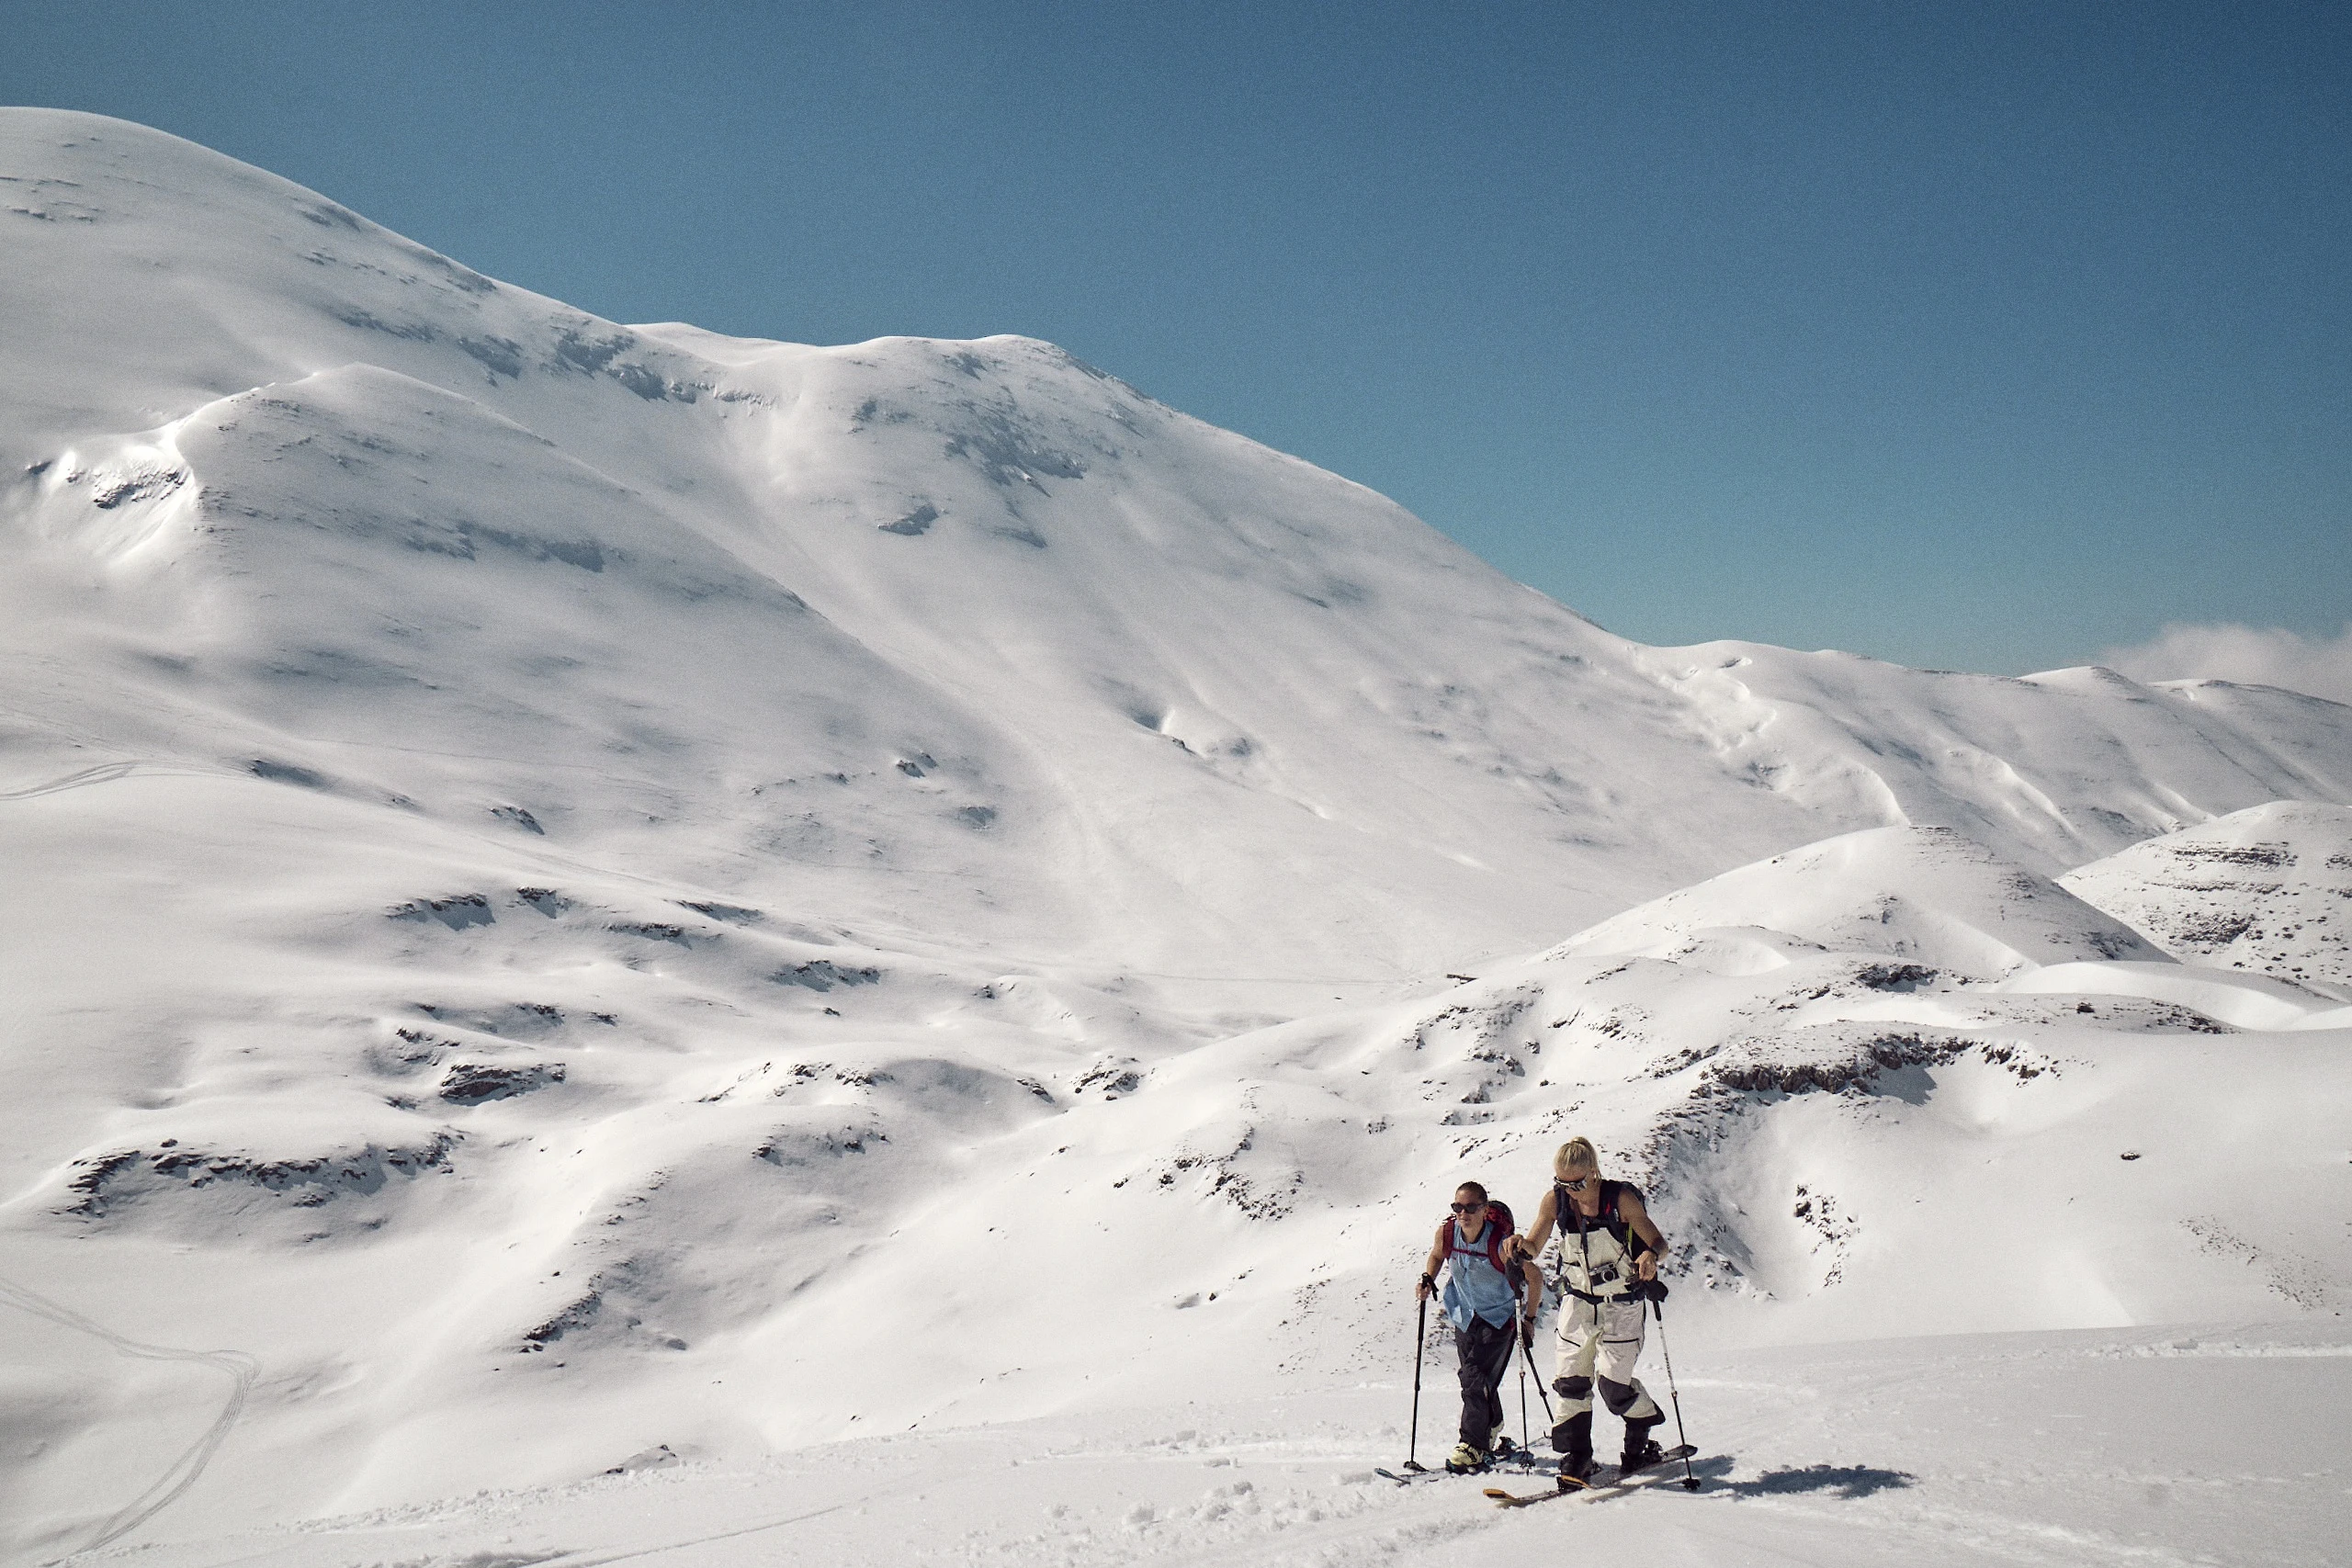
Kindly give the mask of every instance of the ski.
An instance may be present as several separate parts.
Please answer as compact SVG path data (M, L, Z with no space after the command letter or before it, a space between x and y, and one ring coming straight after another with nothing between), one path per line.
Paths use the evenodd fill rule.
M1666 1451L1660 1461L1629 1475L1618 1474L1615 1467L1607 1467L1589 1480L1581 1483L1564 1477L1557 1479L1555 1490L1521 1495L1498 1487L1483 1488L1483 1495L1502 1508L1520 1507L1562 1497L1592 1495L1600 1493L1630 1490L1660 1476L1666 1466L1693 1456L1697 1451L1693 1446L1683 1445Z
M1446 1478L1462 1479L1478 1475L1500 1473L1536 1475L1550 1473L1530 1450L1513 1443L1493 1456L1487 1463L1474 1471L1455 1472L1441 1466L1433 1468L1414 1467L1403 1473L1376 1466L1374 1473L1400 1485Z

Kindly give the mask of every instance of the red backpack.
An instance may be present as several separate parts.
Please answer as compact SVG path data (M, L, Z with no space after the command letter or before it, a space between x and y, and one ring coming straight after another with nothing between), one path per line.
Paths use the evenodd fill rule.
M1469 1247L1461 1246L1453 1218L1450 1215L1442 1224L1447 1264L1457 1254L1482 1256L1507 1279L1515 1296L1523 1293L1524 1283L1521 1269L1505 1265L1501 1253L1502 1245L1516 1230L1515 1222L1508 1204L1489 1199L1486 1211L1486 1228L1476 1245Z

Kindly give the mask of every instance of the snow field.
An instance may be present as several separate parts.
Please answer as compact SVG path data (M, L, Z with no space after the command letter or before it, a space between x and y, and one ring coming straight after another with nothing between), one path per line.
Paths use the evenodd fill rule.
M308 1521L301 1528L204 1535L90 1554L178 1568L232 1561L288 1568L626 1562L1327 1564L1395 1560L1454 1563L1544 1560L1565 1551L1668 1562L1823 1563L2332 1562L2347 1487L2335 1413L2352 1391L2352 1346L2339 1327L2315 1323L1962 1337L1718 1352L1689 1331L1674 1337L1702 1489L1689 1495L1665 1476L1634 1490L1503 1512L1477 1495L1484 1484L1537 1493L1549 1483L1513 1472L1397 1486L1374 1473L1401 1464L1408 1387L1395 1382L1241 1402L1200 1401L1145 1411L1111 1408L941 1433L899 1433L802 1449L746 1465L648 1449L596 1478ZM1434 1436L1426 1390L1422 1449L1451 1440L1442 1418Z
M2352 721L2338 705L2215 682L2143 687L2100 670L1998 680L1741 644L1644 649L1502 578L1369 491L1192 420L1030 339L808 347L607 322L484 277L266 174L120 121L0 110L0 297L25 301L0 355L0 1546L42 1559L131 1529L111 1551L422 1565L776 1551L763 1522L793 1516L792 1551L1088 1561L1532 1554L1566 1526L1714 1562L1734 1547L1815 1561L2135 1558L2302 1551L2343 1505L2324 1475L2219 1484L2342 1437L2332 1353L2197 1359L2132 1325L2242 1321L2246 1346L2320 1348L2351 1290L2340 863L2352 854ZM1714 1404L1715 1489L1501 1514L1363 1480L1396 1443L1400 1303L1446 1193L1472 1172L1531 1215L1556 1143L1577 1131L1648 1190L1671 1239L1679 1365ZM2112 1423L2091 1451L2014 1423L2077 1396ZM1444 1373L1423 1414L1427 1455L1452 1421ZM2037 1492L2005 1455L2067 1480Z

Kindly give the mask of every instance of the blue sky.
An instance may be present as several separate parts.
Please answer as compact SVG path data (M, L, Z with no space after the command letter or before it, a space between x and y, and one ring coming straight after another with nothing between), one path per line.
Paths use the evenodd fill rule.
M1045 336L1169 402L1382 489L1518 578L1645 642L1739 637L2012 673L2084 660L2177 622L2233 622L2324 636L2352 618L2352 6L2251 5L165 5L1 2L0 99L111 112L175 131L296 179L482 270L621 321L682 319L726 332L831 344L890 333Z

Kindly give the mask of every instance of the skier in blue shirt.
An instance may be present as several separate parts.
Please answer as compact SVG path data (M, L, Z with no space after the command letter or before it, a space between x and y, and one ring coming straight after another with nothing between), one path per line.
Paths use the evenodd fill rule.
M1507 1208L1490 1202L1485 1187L1472 1180L1456 1189L1449 1218L1440 1224L1418 1286L1418 1296L1425 1299L1437 1290L1438 1270L1446 1269L1440 1304L1455 1330L1462 1405L1458 1444L1447 1461L1447 1469L1461 1473L1485 1467L1503 1441L1504 1411L1498 1389L1514 1350L1522 1300L1526 1331L1531 1334L1543 1301L1543 1277L1532 1260L1514 1253L1507 1258L1504 1248L1515 1227Z

